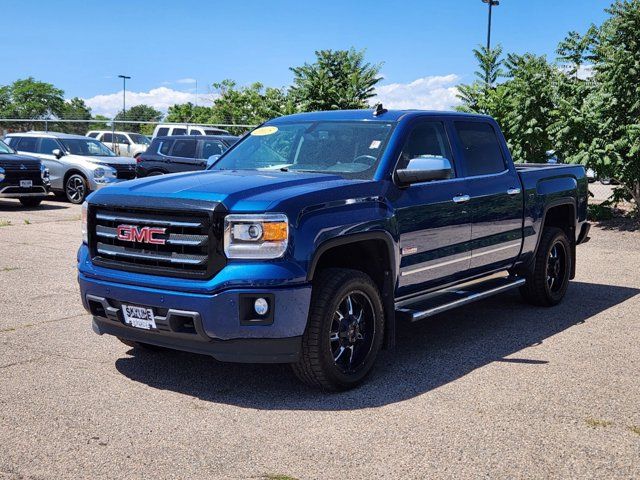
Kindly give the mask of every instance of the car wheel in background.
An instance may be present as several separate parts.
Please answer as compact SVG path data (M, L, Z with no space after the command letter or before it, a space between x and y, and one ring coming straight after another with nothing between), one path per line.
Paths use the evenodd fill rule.
M68 177L65 183L65 194L68 201L75 204L82 204L84 201L88 193L88 188L86 180L82 175L78 174L73 174Z

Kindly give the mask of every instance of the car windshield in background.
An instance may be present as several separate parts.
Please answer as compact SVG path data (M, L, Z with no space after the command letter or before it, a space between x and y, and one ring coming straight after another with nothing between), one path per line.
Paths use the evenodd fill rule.
M380 122L303 122L287 124L262 126L256 129L214 164L213 169L272 170L327 173L338 174L348 178L365 179L372 179L392 128L392 124Z
M6 144L2 141L0 139L0 154L12 154L14 153L12 149Z
M85 156L116 156L113 152L102 143L96 140L88 139L68 139L59 139L67 151L71 154Z
M149 140L146 136L139 134L129 134L129 136L133 142L133 143L137 144L141 144L150 145L151 142Z

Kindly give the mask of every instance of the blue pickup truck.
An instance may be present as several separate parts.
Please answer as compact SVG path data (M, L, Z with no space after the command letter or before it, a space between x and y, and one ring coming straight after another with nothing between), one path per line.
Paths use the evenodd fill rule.
M575 272L576 245L588 240L587 181L582 165L515 165L496 121L486 116L444 112L388 111L379 105L375 109L298 114L270 120L251 132L221 156L208 170L133 180L94 192L83 207L83 243L77 255L82 304L92 314L95 333L114 335L133 348L165 347L210 355L221 361L290 363L300 380L327 391L344 390L359 384L371 370L381 348L394 348L396 322L415 321L517 287L526 301L548 307L560 303Z

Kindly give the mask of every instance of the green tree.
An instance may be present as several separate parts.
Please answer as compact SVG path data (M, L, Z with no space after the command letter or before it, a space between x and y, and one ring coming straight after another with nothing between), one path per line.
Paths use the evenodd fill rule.
M91 120L91 110L85 103L83 99L76 97L64 102L59 118L64 119ZM84 135L88 130L90 124L82 122L76 123L61 122L55 126L55 130L71 133Z
M87 130L111 130L110 121L111 119L103 115L98 114L91 118L95 121L88 125Z
M126 112L120 111L114 118L114 120L144 121L145 122L159 122L163 116L161 112L148 105L140 104L129 108ZM139 133L148 134L152 132L154 128L154 124L124 123L116 123L116 129Z
M45 119L60 115L64 107L64 91L49 83L38 81L31 77L17 80L11 84L0 88L0 117L27 119ZM32 124L17 123L8 127L23 129L35 128L36 121Z
M592 122L598 126L596 133L592 139L588 148L587 164L593 165L599 174L608 176L616 180L621 184L614 190L614 200L628 199L634 201L637 214L640 203L640 0L616 0L607 11L610 15L597 32L593 52L595 75L595 86L586 107L586 112Z
M170 107L169 108L165 119L167 122L184 123L194 123L203 124L210 123L213 113L212 107L200 106L195 106L193 103L189 102L184 104L176 104Z
M383 77L379 75L381 64L372 64L365 61L365 52L353 49L347 50L321 50L315 52L316 58L315 63L290 68L294 76L293 85L289 91L298 110L303 111L345 109L359 109L368 107L368 102L375 94L375 87Z

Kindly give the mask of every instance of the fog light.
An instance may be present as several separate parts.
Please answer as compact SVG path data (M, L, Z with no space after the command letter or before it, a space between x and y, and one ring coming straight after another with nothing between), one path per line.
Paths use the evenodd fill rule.
M266 315L269 309L268 301L264 298L259 298L255 300L254 305L254 309L257 314L261 316L262 316Z

